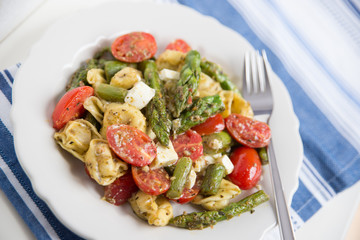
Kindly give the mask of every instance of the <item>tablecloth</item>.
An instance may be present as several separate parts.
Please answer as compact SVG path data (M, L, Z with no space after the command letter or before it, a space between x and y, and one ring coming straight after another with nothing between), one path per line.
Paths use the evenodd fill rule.
M299 186L293 198L290 209L294 228L298 229L329 201L339 193L350 187L360 179L360 79L360 70L358 66L360 62L360 2L351 0L318 1L306 0L296 2L271 0L253 1L229 0L225 1L211 0L180 0L176 1L158 0L157 2L171 2L188 6L205 15L212 16L226 26L233 29L243 36L257 49L265 49L274 71L282 80L290 94L296 114L300 122L300 133L304 147L304 157L299 177ZM43 201L34 192L29 179L21 167L14 150L11 121L9 115L12 102L11 92L13 81L20 64L0 71L0 157L0 186L19 213L38 239L76 239L80 238L65 227L54 215Z

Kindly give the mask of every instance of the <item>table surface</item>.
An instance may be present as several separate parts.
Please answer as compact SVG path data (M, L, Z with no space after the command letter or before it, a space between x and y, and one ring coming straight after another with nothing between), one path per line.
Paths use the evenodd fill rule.
M74 12L85 6L89 6L105 2L100 0L65 0L61 1L47 0L6 37L0 44L0 70L25 60L33 44L38 40L48 27L60 17L66 14ZM360 182L337 196L329 202L317 213L300 229L295 233L298 240L318 239L337 240L342 239L351 240L360 239L360 229L356 226L360 226L360 209L359 205L360 199ZM2 191L0 191L0 239L36 239Z

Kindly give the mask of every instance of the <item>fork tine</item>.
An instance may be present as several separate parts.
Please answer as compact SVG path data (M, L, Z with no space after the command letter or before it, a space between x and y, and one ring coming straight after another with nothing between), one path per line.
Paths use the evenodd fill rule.
M250 59L249 52L246 52L245 55L245 78L246 90L249 95L251 92L251 81L250 64L251 66L250 62Z
M252 52L251 55L251 62L252 78L253 92L256 93L258 92L258 82L257 65L257 54L256 52Z
M259 80L260 92L264 92L266 88L266 82L264 72L264 62L262 58L259 53L259 51L257 51L257 60L258 74Z
M271 66L268 60L267 55L265 50L262 50L262 56L264 64L264 68L266 76L266 81L268 85L269 83L269 88L270 86L269 81L269 77L268 75L271 71Z

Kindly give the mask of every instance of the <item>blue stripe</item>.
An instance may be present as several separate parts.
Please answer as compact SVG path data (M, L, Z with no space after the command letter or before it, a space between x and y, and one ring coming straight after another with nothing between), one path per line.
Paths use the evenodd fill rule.
M0 168L0 184L1 190L5 193L7 197L14 206L17 211L25 222L29 227L38 239L50 239L50 237L47 233L43 227L38 221L31 211L26 205L23 200L9 181L7 177L4 172Z
M61 223L59 221L44 202L36 195L32 187L31 183L29 179L20 165L16 156L12 136L0 119L0 134L1 138L0 143L0 153L2 157L9 167L15 176L34 202L38 207L57 234L61 239L82 239L68 229Z
M317 174L315 174L311 167L308 165L306 161L303 161L304 166L306 166L308 170L317 181L323 188L324 189L325 189L328 194L333 197L335 196L332 191L329 190L327 186L323 184L323 181L318 178ZM329 199L325 196L323 197L327 199L327 200L331 200ZM332 187L331 189L333 190Z
M12 103L12 90L5 78L5 77L0 71L0 88L1 90L4 94L10 103Z
M360 10L355 3L351 0L345 0L344 2L348 5L350 10L354 13L355 13L355 16L359 18L360 16Z
M294 195L291 206L301 218L304 222L306 221L318 211L322 206L317 200L305 186L301 180L299 182L298 190Z
M351 93L345 86L341 84L342 80L339 79L334 72L329 69L330 68L323 63L326 61L322 61L322 59L316 54L314 54L318 52L312 46L295 31L296 27L291 24L291 22L280 9L280 8L276 6L274 1L273 0L269 1L264 1L264 3L268 3L277 14L282 21L287 27L288 32L291 32L296 39L297 39L299 44L302 45L304 50L306 50L309 55L313 57L313 58L317 63L319 67L323 69L326 74L328 78L332 79L338 88L340 90L355 103L359 106L360 106L360 101L357 97L357 96Z
M13 83L14 79L10 73L6 68L4 71L11 83Z

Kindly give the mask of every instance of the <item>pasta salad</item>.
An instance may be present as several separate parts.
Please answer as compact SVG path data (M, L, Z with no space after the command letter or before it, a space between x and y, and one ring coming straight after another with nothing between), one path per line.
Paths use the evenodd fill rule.
M104 200L117 206L128 202L136 215L151 225L160 226L170 225L190 229L202 229L250 210L269 199L268 195L261 189L239 201L232 201L241 191L256 188L262 173L262 165L267 163L266 149L271 137L271 130L267 124L253 119L253 112L250 105L241 95L239 91L219 65L204 58L186 42L181 39L177 39L167 45L166 50L157 55L157 44L154 36L145 32L131 32L118 37L112 45L97 52L93 58L88 60L73 74L66 87L66 92L56 105L52 116L55 141L64 149L84 163L85 171L93 181L104 187ZM187 213L177 216L173 215L173 204L192 204L201 206L204 210L199 212Z

